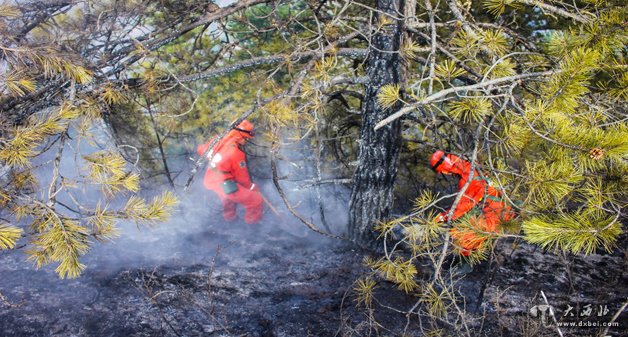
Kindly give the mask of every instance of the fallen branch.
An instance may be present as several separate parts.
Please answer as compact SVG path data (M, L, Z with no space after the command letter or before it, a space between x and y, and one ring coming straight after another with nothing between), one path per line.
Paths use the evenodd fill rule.
M287 199L283 190L279 183L278 173L276 159L276 150L274 147L271 151L271 161L272 179L275 186L284 203L290 212L296 217L311 230L317 233L331 238L344 240L351 241L348 239L343 237L328 233L324 232L318 228L313 224L309 222L305 219L297 212L293 208Z
M564 337L564 336L558 325L558 323L554 314L553 308L552 307L549 303L543 291L541 291L541 294L546 304L549 308L549 313L553 320L556 325L556 328L560 337Z

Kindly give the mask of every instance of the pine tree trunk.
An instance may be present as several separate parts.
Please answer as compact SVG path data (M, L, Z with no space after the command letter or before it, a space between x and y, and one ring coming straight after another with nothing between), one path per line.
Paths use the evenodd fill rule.
M374 129L375 124L396 111L398 107L383 109L377 105L377 94L380 88L386 84L401 83L403 78L403 68L402 61L398 52L402 37L403 21L395 21L393 17L399 17L400 13L404 13L404 0L379 0L377 4L377 10L392 15L386 18L389 23L373 35L366 71L370 80L365 89L365 96L362 108L362 124L359 144L358 165L353 178L353 185L350 205L349 234L352 240L363 246L374 247L377 234L372 231L374 225L380 220L387 219L393 204L393 189L397 170L401 141L400 122L396 121L376 131ZM382 14L378 14L380 22Z

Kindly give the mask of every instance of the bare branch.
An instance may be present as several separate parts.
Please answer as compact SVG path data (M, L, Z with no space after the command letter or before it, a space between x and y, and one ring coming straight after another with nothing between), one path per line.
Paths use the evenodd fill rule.
M314 58L320 55L317 51L308 51L310 52L295 53L291 55L277 55L265 57L258 57L219 68L214 69L204 72L183 77L180 78L180 82L189 82L223 75L232 72L251 67L263 65L267 65L289 61L294 62ZM347 49L341 49L334 53L335 55L361 59L367 57L367 50L365 49L345 48Z
M499 78L471 85L450 88L445 90L440 91L427 97L420 101L409 105L403 108L376 124L375 129L376 130L394 121L404 115L414 110L420 106L425 105L444 97L450 94L458 92L479 89L493 85L507 83L524 79L529 78L541 77L550 75L557 72L553 70L551 71L539 72L523 74Z
M559 15L564 17L569 18L581 23L588 23L590 20L582 16L572 13L560 8L546 3L538 0L515 0L518 2L525 4L534 6L539 8L545 11Z

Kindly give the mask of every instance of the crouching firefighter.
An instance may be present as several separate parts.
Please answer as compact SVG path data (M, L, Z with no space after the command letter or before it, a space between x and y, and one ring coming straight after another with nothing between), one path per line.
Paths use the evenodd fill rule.
M246 211L244 219L247 224L255 224L261 220L263 213L263 198L257 186L252 183L247 169L246 156L240 147L249 139L254 138L254 125L246 119L233 129L206 154L210 164L204 176L204 186L218 195L223 204L223 216L226 221L233 221L237 218L236 204L242 205ZM198 155L203 155L216 137L207 143L197 146Z
M456 220L471 210L476 210L477 214L472 216L470 220L471 226L477 231L492 233L496 233L500 223L511 220L516 215L511 207L503 201L501 193L493 187L488 179L482 176L480 172L474 169L472 179L452 214L451 220ZM439 150L434 153L430 160L430 166L435 172L450 175L456 175L460 178L458 186L459 191L463 188L469 179L471 172L471 163L456 156ZM467 256L473 251L481 247L485 240L485 236L480 237L471 229L461 230L452 227L450 232L455 244L461 251L462 255ZM448 210L437 216L436 221L443 222L447 221Z

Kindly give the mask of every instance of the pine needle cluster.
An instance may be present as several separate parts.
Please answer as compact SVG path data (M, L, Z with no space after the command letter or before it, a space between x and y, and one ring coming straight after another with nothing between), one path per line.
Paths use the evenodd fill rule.
M136 222L150 225L167 220L171 213L173 208L178 202L176 197L171 191L165 191L160 195L152 199L152 201L148 203L144 200L138 197L134 196L129 199L124 207L123 214L127 217Z
M283 100L274 100L265 105L263 109L265 113L264 115L267 120L268 118L268 123L273 125L294 126L298 125L300 120L299 114L295 112L290 103Z
M14 226L4 224L0 226L0 249L12 249L16 246L16 241L21 237L22 233L22 229Z
M581 173L577 171L571 163L567 161L557 161L549 163L544 161L527 162L526 172L529 179L526 183L529 189L528 200L539 205L555 205L556 202L561 200L574 190L576 184L580 182L583 178Z
M452 118L463 121L467 123L472 122L477 122L484 118L488 114L492 113L492 107L491 103L488 99L481 97L476 98L469 98L453 102L449 104L449 114Z
M377 285L376 281L369 277L364 277L366 278L361 278L357 280L353 289L353 290L356 295L356 305L358 306L363 305L368 308L372 307L373 297L374 296L373 292Z
M75 221L58 217L57 215L48 214L37 219L35 223L37 228L37 233L34 237L32 244L33 248L27 251L30 260L35 262L37 269L49 263L58 262L59 264L55 270L61 278L77 278L85 268L85 265L79 262L79 257L87 252L89 248L89 237L86 228L80 225Z
M87 161L89 169L89 177L102 187L104 193L108 195L112 195L123 190L127 190L133 192L139 191L139 176L137 173L125 170L126 162L122 156L118 152L105 151L101 151L82 157Z
M60 278L76 278L87 267L80 262L80 257L86 253L93 244L92 240L105 241L116 238L119 234L115 223L126 218L142 224L150 225L167 220L177 200L172 193L166 192L149 202L133 195L122 210L111 210L106 203L124 192L139 192L140 175L129 168L127 162L117 151L105 150L82 156L87 172L83 180L79 177L70 179L60 176L58 171L54 170L52 181L46 189L48 193L34 193L39 186L32 171L33 162L42 152L43 144L55 144L55 137L59 154L52 165L58 166L64 158L60 155L64 149L66 133L70 130L88 129L91 121L98 116L99 107L96 101L81 97L75 103L65 102L59 106L32 116L22 125L4 129L0 141L0 160L9 179L0 192L0 201L5 209L11 212L5 216L14 220L13 224L0 224L0 249L14 249L22 238L26 239L26 253L37 268L50 264L58 264L55 270ZM96 184L101 188L105 201L71 198L76 203L72 207L64 204L61 208L55 195L62 192L80 196L87 186ZM27 223L29 229L26 233L23 228Z
M65 57L59 52L50 46L29 48L1 48L4 54L7 64L0 76L0 93L16 96L23 96L36 90L40 82L51 79L60 78L73 81L78 84L86 84L90 82L93 76L91 71L67 57Z
M27 121L26 125L17 127L7 130L7 138L0 138L0 160L7 165L14 167L24 167L29 165L30 158L38 154L37 147L45 141L49 137L63 132L67 129L67 125L68 120L76 117L73 109L64 106L63 108L53 110L53 112L42 116L34 116Z
M451 81L451 80L466 74L466 70L459 68L454 61L447 59L440 63L435 66L435 73L438 77L443 79L447 81Z
M441 243L441 237L446 230L445 225L441 222L435 221L433 220L437 215L430 213L430 217L432 220L428 220L418 217L411 218L409 224L405 224L402 226L404 235L404 239L414 255L418 255L423 252L430 252Z
M523 222L523 228L526 238L529 242L538 244L544 248L550 249L556 251L566 251L575 254L591 254L596 252L598 248L602 248L610 253L616 245L616 241L622 232L620 222L615 218L609 217L602 214L580 213L564 214L555 217L535 217Z
M400 88L399 84L388 84L381 87L377 95L378 104L384 109L390 109L401 100L401 95Z
M517 9L522 7L514 0L487 0L483 2L483 7L490 13L496 16L500 16L509 8L513 8Z
M429 315L433 317L444 318L447 314L450 306L449 302L449 296L445 290L437 290L437 286L430 283L425 286L421 295L420 300L424 305Z
M417 273L417 269L412 260L408 260L399 256L392 260L384 258L377 260L367 260L366 263L369 267L381 274L386 280L396 283L399 289L407 293L411 292L419 286L415 278Z

